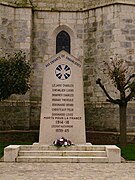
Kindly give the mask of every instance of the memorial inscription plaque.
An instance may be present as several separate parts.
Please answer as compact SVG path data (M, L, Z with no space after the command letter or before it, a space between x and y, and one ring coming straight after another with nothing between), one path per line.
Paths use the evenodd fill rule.
M85 130L84 104L83 93L82 67L82 62L77 59L66 52L62 51L57 54L46 62L44 66L44 73L42 93L41 115L40 122L40 129L39 144L52 144L55 139L63 137L70 139L73 143L78 144L82 144L86 143Z

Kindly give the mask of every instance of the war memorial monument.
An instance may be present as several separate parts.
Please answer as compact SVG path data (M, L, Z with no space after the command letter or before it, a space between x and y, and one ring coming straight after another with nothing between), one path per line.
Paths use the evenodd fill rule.
M6 53L21 50L26 52L28 61L32 64L33 70L30 80L31 88L25 95L19 96L13 95L11 98L0 103L1 116L0 121L0 130L5 132L9 131L13 132L18 131L30 133L34 136L39 130L39 142L27 147L17 146L11 146L5 149L5 161L40 161L47 162L52 161L56 162L59 154L67 154L66 158L64 157L57 161L81 162L88 161L113 162L120 161L120 157L119 150L114 146L96 146L87 144L88 140L88 131L101 132L119 133L119 123L118 106L108 103L104 94L96 84L96 80L99 76L103 81L108 91L112 96L116 96L110 81L103 77L103 64L104 60L108 60L112 54L119 54L126 58L129 65L134 67L135 61L135 0L64 0L5 0L0 0L0 52ZM127 111L127 132L135 132L135 103L133 101L128 104ZM52 144L54 140L62 136L70 140L77 146L72 146L67 149L62 148L57 153L55 148ZM115 160L110 158L115 150L119 153ZM89 143L98 142L92 137ZM102 145L105 140L100 137L98 143L99 145L102 139ZM98 151L98 155L95 155L95 151ZM48 158L44 158L46 152ZM35 160L35 156L40 158ZM47 152L49 148L51 152ZM27 158L30 154L31 158ZM76 150L78 154L74 153ZM134 140L134 137L130 139Z
M40 122L40 130L39 143L35 143L31 145L18 146L12 145L5 148L4 157L4 162L53 162L51 163L60 162L78 163L81 162L121 162L120 150L117 146L107 145L102 146L98 145L93 146L91 143L86 143L85 123L84 108L83 92L82 69L82 62L77 59L65 51L62 51L53 57L46 61L44 65L44 73L42 95L41 117ZM55 147L53 143L57 139L61 138L68 139L74 143L69 146Z

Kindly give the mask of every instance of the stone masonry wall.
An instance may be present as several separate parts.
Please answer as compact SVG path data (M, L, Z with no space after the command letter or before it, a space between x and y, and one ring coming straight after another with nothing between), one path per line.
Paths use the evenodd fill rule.
M95 83L97 78L100 77L103 81L108 90L112 96L116 96L114 89L111 84L111 82L102 74L103 65L103 61L109 59L110 55L117 53L122 54L128 61L129 65L135 64L135 7L132 0L131 6L127 4L125 5L116 3L112 5L104 6L96 8L96 3L91 6L94 1L84 1L85 5L80 0L80 4L76 1L51 1L38 1L32 0L32 8L27 0L27 8L22 6L18 8L14 6L10 7L9 6L0 4L0 50L6 52L12 52L21 49L26 51L28 60L32 63L33 71L31 77L31 91L24 96L19 96L13 95L10 99L0 103L0 110L1 114L0 121L0 130L11 129L38 129L39 126L42 90L43 72L43 66L45 61L56 53L56 37L59 32L63 30L67 31L71 38L71 54L84 62L84 87L85 107L86 125L88 129L95 130L105 130L118 131L119 127L118 106L106 103L106 98L100 88ZM128 105L128 131L135 131L135 114L134 101ZM77 3L73 11L73 3Z
M30 113L30 103L28 102L22 101L24 102L12 101L5 101L0 103L0 130L25 130L29 129L30 123L29 125Z
M23 50L26 52L27 56L27 60L30 61L31 59L31 9L27 9L25 8L21 9L17 9L3 5L0 5L0 52L11 53L17 50ZM26 93L28 94L20 96L12 95L10 99L3 102L0 102L0 130L15 129L29 129L30 125L30 99L29 101L30 92Z
M13 8L0 5L0 48L2 52L4 50L6 52L12 52L12 51L14 47L14 29L13 31L14 27L14 10Z
M93 128L92 124L94 124L94 129L98 130L99 129L106 129L119 130L118 107L115 105L110 105L109 103L105 103L106 98L101 89L96 84L96 80L99 76L101 78L105 86L112 97L117 97L117 92L115 95L115 90L111 82L103 73L103 67L104 69L103 61L109 59L110 56L114 54L119 54L123 56L128 61L129 65L134 67L135 63L135 54L134 50L135 44L135 36L134 32L135 28L135 6L113 5L91 10L85 13L85 18L84 23L85 21L84 48L84 53L85 57L84 62L84 87L85 93L86 113L86 117L87 121L86 122L91 129ZM134 130L133 126L134 122L134 107L133 103L129 103L130 109L132 105L132 110L128 110L128 130L130 131Z

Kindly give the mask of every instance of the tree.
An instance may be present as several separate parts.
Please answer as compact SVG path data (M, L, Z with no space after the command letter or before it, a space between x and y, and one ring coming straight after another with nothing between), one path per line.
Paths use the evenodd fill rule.
M29 77L30 79L31 68L30 64L26 61L26 55L24 52L20 51L18 52L16 52L13 54L8 55L6 54L0 57L0 101L4 100L8 98L13 94L25 94L30 88L30 84Z
M118 104L119 105L119 109L120 127L120 144L121 146L125 146L127 143L127 138L126 134L127 130L126 131L127 126L126 111L128 102L134 98L135 96L135 75L126 61L118 56L119 55L114 55L113 58L110 58L110 62L105 62L105 73L111 80L113 85L115 86L119 93L119 97L118 99L114 98L111 97L102 83L101 79L97 79L96 83L99 85L105 94L107 98L107 101L114 104Z

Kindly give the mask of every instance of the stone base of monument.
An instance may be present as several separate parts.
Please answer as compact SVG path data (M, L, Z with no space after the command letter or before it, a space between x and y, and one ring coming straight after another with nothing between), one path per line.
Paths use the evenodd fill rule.
M117 146L113 145L94 145L88 144L82 145L84 144L78 145L74 145L67 147L62 147L58 148L52 145L41 145L35 144L33 145L11 145L5 148L4 151L4 161L7 162L24 162L31 163L35 162L50 163L91 163L96 162L96 163L100 162L104 163L115 162L120 163L121 161L121 155L120 150Z

